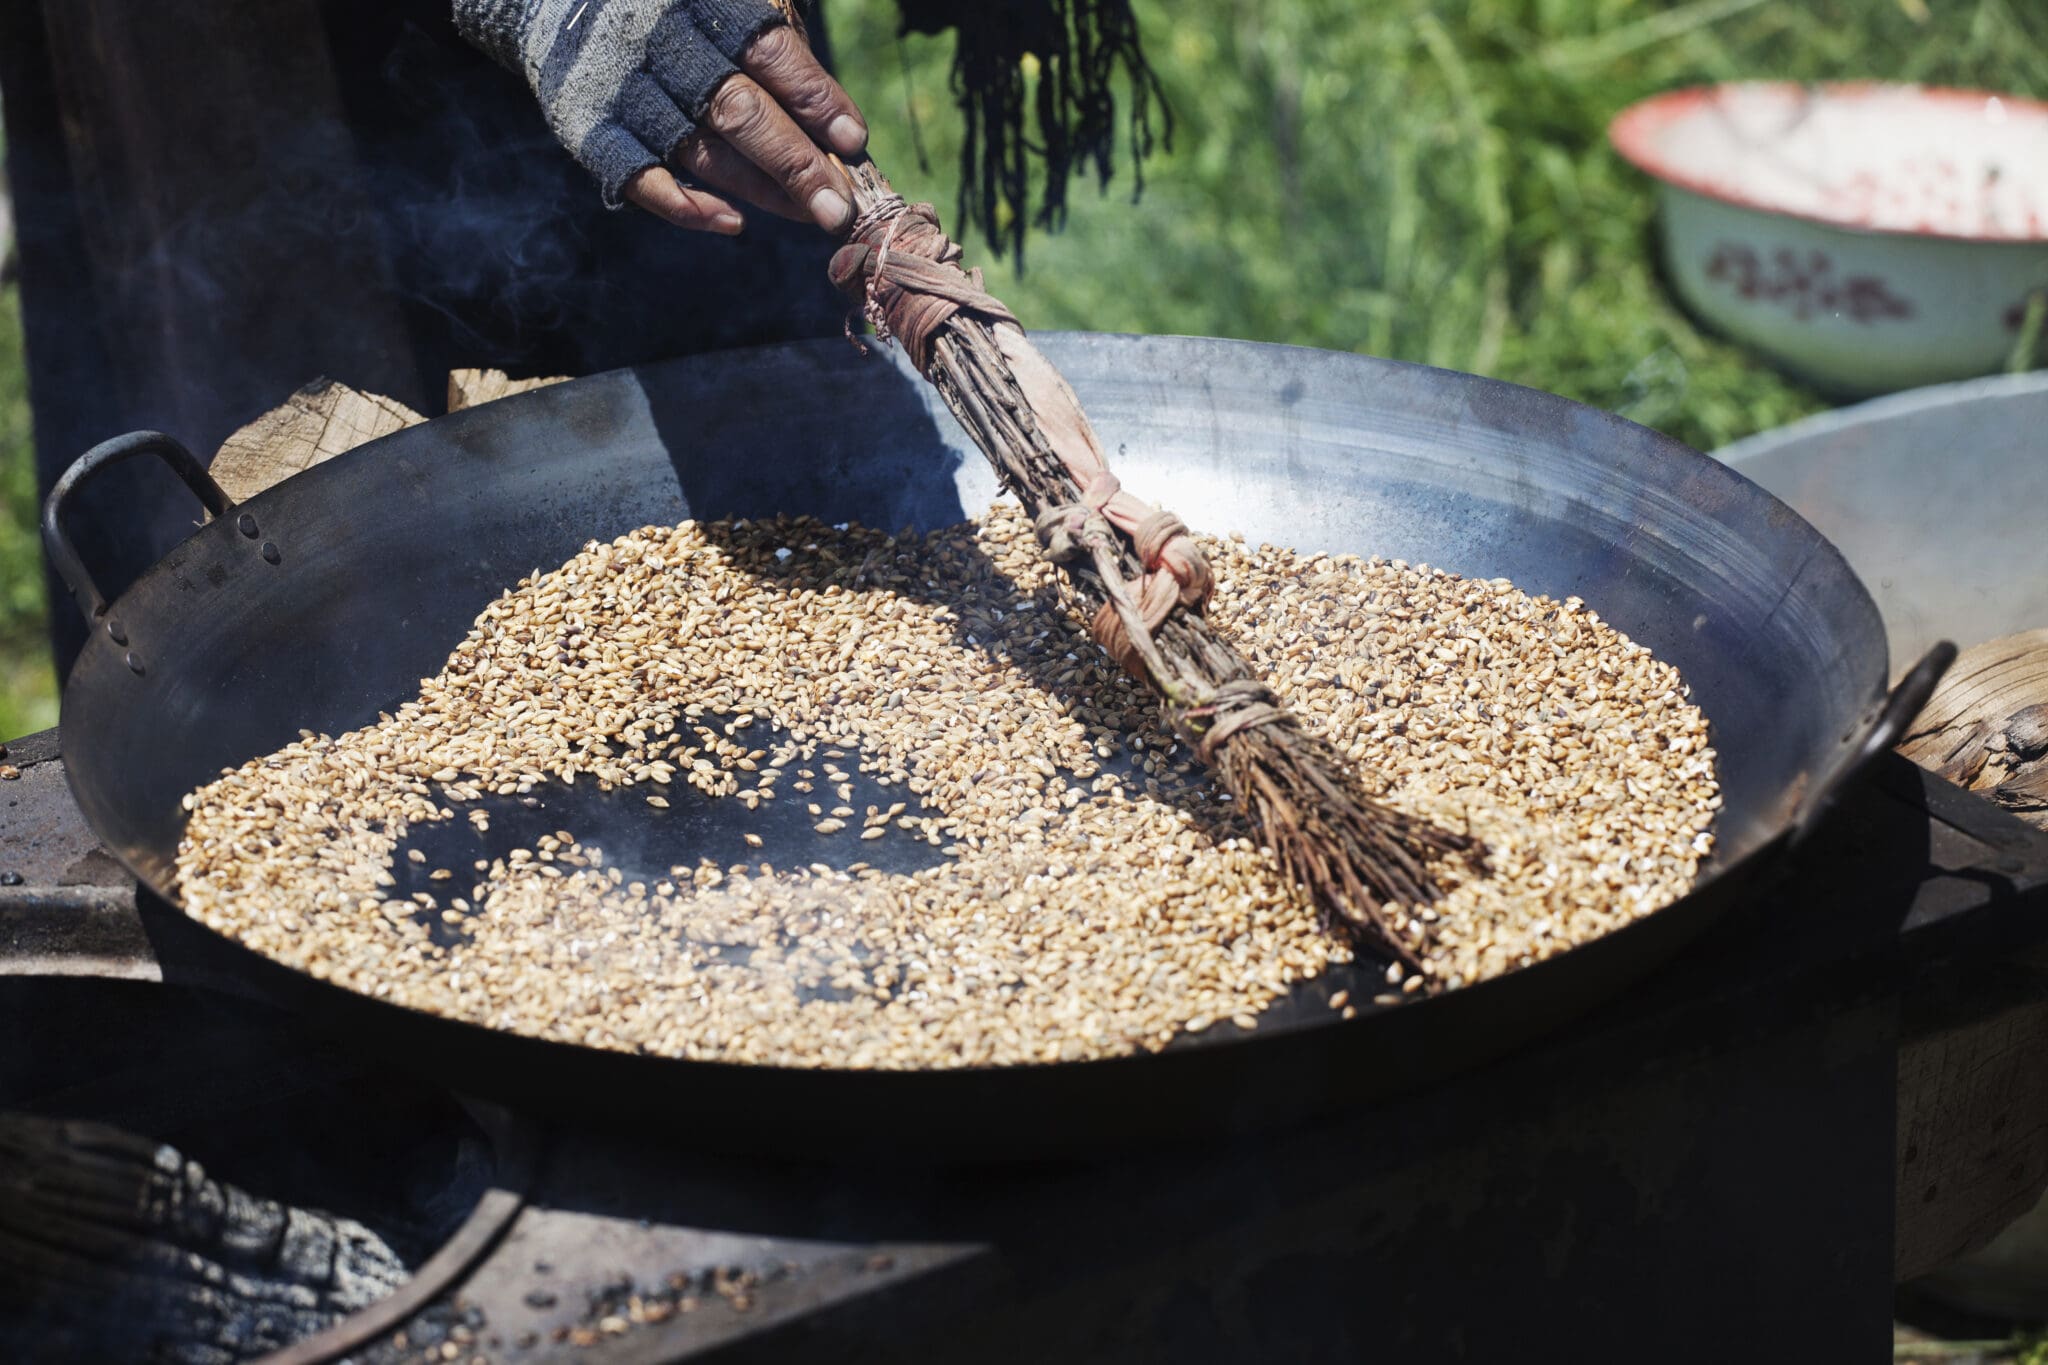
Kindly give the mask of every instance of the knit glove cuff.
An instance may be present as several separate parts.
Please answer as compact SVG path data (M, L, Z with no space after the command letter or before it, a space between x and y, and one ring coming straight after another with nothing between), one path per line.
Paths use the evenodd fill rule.
M619 207L625 185L644 169L658 164L695 129L717 87L736 70L738 57L757 35L785 20L767 0L454 0L454 18L463 35L495 60L527 78L556 137L597 180L607 206Z

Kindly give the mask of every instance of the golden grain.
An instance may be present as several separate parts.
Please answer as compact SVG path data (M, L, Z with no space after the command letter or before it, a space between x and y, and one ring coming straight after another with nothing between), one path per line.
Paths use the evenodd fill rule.
M493 601L417 699L339 738L309 735L196 791L178 862L185 905L201 921L290 966L392 1002L563 1042L684 1057L804 1066L933 1067L1019 1063L1149 1050L1225 1019L1244 1027L1298 983L1352 958L1251 838L1232 807L1072 621L1021 514L1005 505L976 523L905 537L796 519L647 528L586 549ZM1441 866L1442 900L1394 912L1431 934L1421 972L1387 971L1380 1005L1514 970L1649 914L1691 885L1720 802L1706 724L1677 675L1584 607L1418 566L1249 546L1235 538L1208 543L1220 584L1209 614L1305 723L1375 775L1387 802L1476 833L1492 850L1488 867ZM446 822L483 792L532 804L549 780L640 790L649 805L732 799L752 810L787 770L798 793L833 792L838 805L806 804L815 828L945 849L940 865L905 874L813 863L622 868L565 829L477 861L472 894L438 916L460 935L444 947L414 918L423 904L396 896L392 860L412 829ZM854 812L857 774L915 799Z

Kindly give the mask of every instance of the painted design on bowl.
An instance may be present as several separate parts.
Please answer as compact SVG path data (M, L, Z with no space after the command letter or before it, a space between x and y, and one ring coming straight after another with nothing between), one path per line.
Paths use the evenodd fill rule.
M1913 303L1895 293L1883 277L1871 274L1855 274L1836 278L1831 255L1818 249L1801 253L1786 247L1767 252L1743 243L1724 241L1717 245L1703 267L1704 278L1720 282L1744 300L1764 300L1784 306L1801 321L1817 313L1844 316L1861 325L1913 317Z
M2027 313L2037 298L2048 299L2048 282L2044 282L2041 286L2029 292L2011 305L2003 315L2005 325L2008 331L2017 333L2024 324Z

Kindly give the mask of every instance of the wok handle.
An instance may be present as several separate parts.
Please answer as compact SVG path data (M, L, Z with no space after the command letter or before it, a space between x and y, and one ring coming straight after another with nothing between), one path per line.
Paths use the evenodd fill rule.
M1796 846L1816 828L1832 803L1871 763L1902 741L1959 652L1954 642L1942 641L1930 649L1888 694L1851 749L1826 777L1814 785L1793 816L1789 843Z
M40 526L47 556L87 620L88 628L97 626L110 605L95 583L62 526L66 504L79 487L107 468L144 455L155 457L168 466L204 506L212 518L221 518L236 505L191 452L170 436L148 430L107 440L83 454L59 477L44 504Z

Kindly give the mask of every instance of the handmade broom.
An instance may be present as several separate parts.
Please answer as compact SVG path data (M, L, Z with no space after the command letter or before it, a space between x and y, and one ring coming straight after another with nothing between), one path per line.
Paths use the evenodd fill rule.
M1091 634L1113 659L1154 691L1171 732L1215 772L1291 878L1311 895L1325 916L1413 967L1429 931L1412 909L1440 896L1429 861L1455 854L1478 855L1478 841L1374 800L1352 763L1302 727L1202 615L1212 583L1205 559L1181 519L1122 490L1075 394L1005 305L986 291L979 271L961 267L962 249L945 235L930 204L907 204L870 160L846 166L856 214L846 242L830 262L833 282L856 301L879 339L899 343L1034 520L1039 539L1090 620Z

